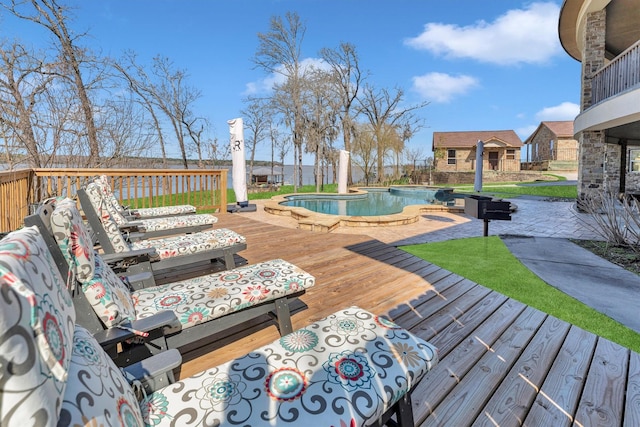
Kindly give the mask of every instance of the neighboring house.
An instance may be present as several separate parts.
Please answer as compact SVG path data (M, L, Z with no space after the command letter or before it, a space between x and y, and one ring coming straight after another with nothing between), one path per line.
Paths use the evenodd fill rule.
M604 189L620 193L640 193L640 9L638 0L564 0L559 19L559 37L565 51L582 64L581 79L581 111L574 121L574 130L579 147L578 193L581 198L593 193L602 193Z
M434 132L432 145L435 161L435 170L440 171L456 171L460 172L476 170L476 149L478 141L483 141L483 170L510 171L520 171L520 154L522 142L515 132L511 130L500 130L498 131L473 131L451 132Z
M282 184L282 178L283 174L282 167L278 166L272 167L259 167L253 168L252 173L249 178L249 183L253 185L274 184Z
M524 142L523 169L540 170L552 170L577 171L578 167L578 142L574 138L573 121L543 121L533 133Z

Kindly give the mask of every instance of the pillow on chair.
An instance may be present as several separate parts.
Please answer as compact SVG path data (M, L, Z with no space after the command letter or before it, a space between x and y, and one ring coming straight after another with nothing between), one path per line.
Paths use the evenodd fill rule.
M73 339L73 349L69 373L69 378L58 424L67 426L106 425L105 420L110 420L110 425L135 426L143 426L144 424L139 404L133 390L120 371L89 332L77 325Z
M88 233L78 210L75 202L69 198L65 198L56 202L55 208L51 216L50 223L53 234L69 265L69 269L74 273L75 277L78 281L83 282L90 280L94 273L94 253L92 240Z
M26 227L7 236L0 243L0 424L4 426L52 425L56 422L67 383L68 372L71 356L71 345L75 320L75 310L70 296L43 239L36 227Z

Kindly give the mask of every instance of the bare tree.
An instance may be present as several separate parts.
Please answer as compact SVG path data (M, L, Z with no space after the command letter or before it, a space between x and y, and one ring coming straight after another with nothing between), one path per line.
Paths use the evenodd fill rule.
M92 61L87 54L87 50L77 45L77 40L83 35L75 35L68 25L70 18L70 8L64 5L60 5L56 0L13 0L0 4L18 18L33 22L47 29L53 36L58 48L60 67L60 76L69 81L73 87L78 100L89 148L89 156L87 160L87 166L99 162L100 154L100 145L98 139L98 133L94 117L93 106L89 92L90 84L85 81L83 74L83 66Z
M320 192L320 187L323 182L322 163L330 150L332 143L337 137L338 133L337 122L338 100L335 95L330 74L317 69L311 69L308 74L303 89L302 117L304 125L303 129L306 142L306 150L314 154L314 168L316 172L316 191Z
M37 120L37 107L41 104L43 96L54 76L44 72L45 64L27 51L21 44L15 43L0 46L0 124L3 130L3 137L7 154L22 147L26 152L28 163L34 167L43 167L42 145L38 143L39 138L36 137L34 124Z
M362 170L364 175L365 185L369 185L375 178L375 165L377 161L377 154L376 147L377 143L375 138L375 134L369 124L356 124L352 129L353 134L352 159Z
M274 149L281 165L281 183L285 183L284 162L287 154L288 154L291 143L291 138L288 136L284 136L276 131L274 132L272 127L271 137ZM273 173L273 160L272 162L272 175Z
M415 179L414 175L417 168L417 164L419 160L424 158L424 150L421 148L405 148L405 155L407 158L411 165L411 175L412 179Z
M146 115L146 110L125 93L125 96L108 100L101 108L101 112L97 121L103 154L102 164L107 167L117 164L120 167L137 167L136 157L148 152L158 139Z
M378 91L367 84L363 89L363 95L359 100L359 110L367 119L371 127L376 142L378 182L382 182L384 178L384 159L390 149L400 152L402 148L399 143L403 139L397 137L406 129L414 130L420 127L421 121L413 115L413 111L425 107L429 102L425 102L405 108L399 108L405 93L400 89L395 89L395 93L390 93L386 88Z
M352 115L352 109L359 93L361 85L366 78L366 74L361 71L358 56L354 45L347 43L341 43L338 49L321 49L320 54L322 58L331 68L335 90L340 101L340 106L339 111L343 137L344 147L345 151L351 151L351 141L352 129L355 119ZM350 186L353 182L351 168L351 163L348 166L347 181Z
M302 160L303 148L301 91L304 71L301 65L301 46L306 31L306 27L295 12L288 12L285 17L286 22L280 17L272 17L270 21L270 30L265 33L258 33L259 45L253 60L256 66L269 73L282 76L286 82L275 87L274 102L280 113L284 115L286 124L292 129L294 152L294 166L298 167L300 181L296 181L294 173L294 191L297 191L297 182L302 183Z
M186 123L195 128L195 123L202 119L194 117L192 109L193 105L201 96L201 92L194 88L187 86L186 81L188 76L185 70L175 70L171 61L167 57L155 56L153 62L153 73L158 79L157 83L153 84L150 89L154 104L164 113L174 131L180 150L183 162L183 166L188 170L188 165L185 138ZM194 143L200 140L193 140Z
M248 131L245 137L245 148L249 150L249 176L253 177L253 168L255 157L256 148L258 144L266 138L270 127L270 122L268 100L263 98L250 97L245 100L247 107L240 112L245 117L244 124Z
M189 136L192 142L186 146L193 146L196 151L198 159L198 167L200 168L204 167L203 149L206 149L204 140L205 136L205 131L209 125L208 120L202 117L196 117L190 116L188 117L182 116L182 124L188 136Z
M130 51L125 53L122 62L114 61L112 63L114 67L126 81L130 91L137 96L140 103L147 111L150 116L152 126L155 130L159 147L161 151L162 164L167 167L167 160L166 145L159 115L155 107L153 86L147 73L137 62L136 54Z

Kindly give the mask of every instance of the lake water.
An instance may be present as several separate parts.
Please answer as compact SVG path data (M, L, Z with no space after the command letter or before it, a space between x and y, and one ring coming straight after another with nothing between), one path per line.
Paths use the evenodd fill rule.
M302 165L303 185L315 185L315 168L311 165ZM292 184L294 175L294 165L284 165L284 184ZM227 169L228 173L227 188L232 190L233 186L232 168L229 166L219 166L215 169ZM359 168L354 167L352 172L354 181L358 182L363 179L363 174ZM331 168L329 168L329 173L324 178L324 183L333 183L332 180L333 177ZM8 166L0 162L0 171L7 170ZM28 166L22 165L15 165L14 169L26 168ZM181 165L172 166L172 169L184 169ZM142 186L140 186L138 191L142 192ZM249 172L249 167L247 166L246 171ZM258 167L254 166L254 170ZM249 183L248 178L246 183Z
M315 185L315 168L311 165L302 165L302 185ZM294 180L294 165L284 165L284 184L293 184ZM356 183L363 179L364 175L359 168L354 167L352 171L353 179ZM333 183L333 179L332 168L329 168L329 173L325 171L324 182L325 184L329 183ZM232 170L230 166L228 169L228 188L232 188ZM247 166L247 174L249 171L249 167ZM255 165L253 169L256 169ZM260 168L265 168L261 166Z

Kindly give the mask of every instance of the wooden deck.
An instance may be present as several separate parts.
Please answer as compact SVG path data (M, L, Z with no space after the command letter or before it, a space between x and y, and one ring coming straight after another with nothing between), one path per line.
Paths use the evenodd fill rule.
M317 282L301 299L307 305L293 316L294 328L300 328L343 307L356 305L378 314L386 314L396 322L439 347L440 363L419 384L413 395L414 416L417 425L468 426L640 426L640 355L520 303L381 242L366 236L316 233L280 227L252 220L248 214L220 215L218 226L232 229L247 237L248 249L239 254L249 263L281 257L315 275ZM223 339L215 345L188 352L180 376L184 377L246 353L279 337L275 327L262 324L252 324L231 339Z

